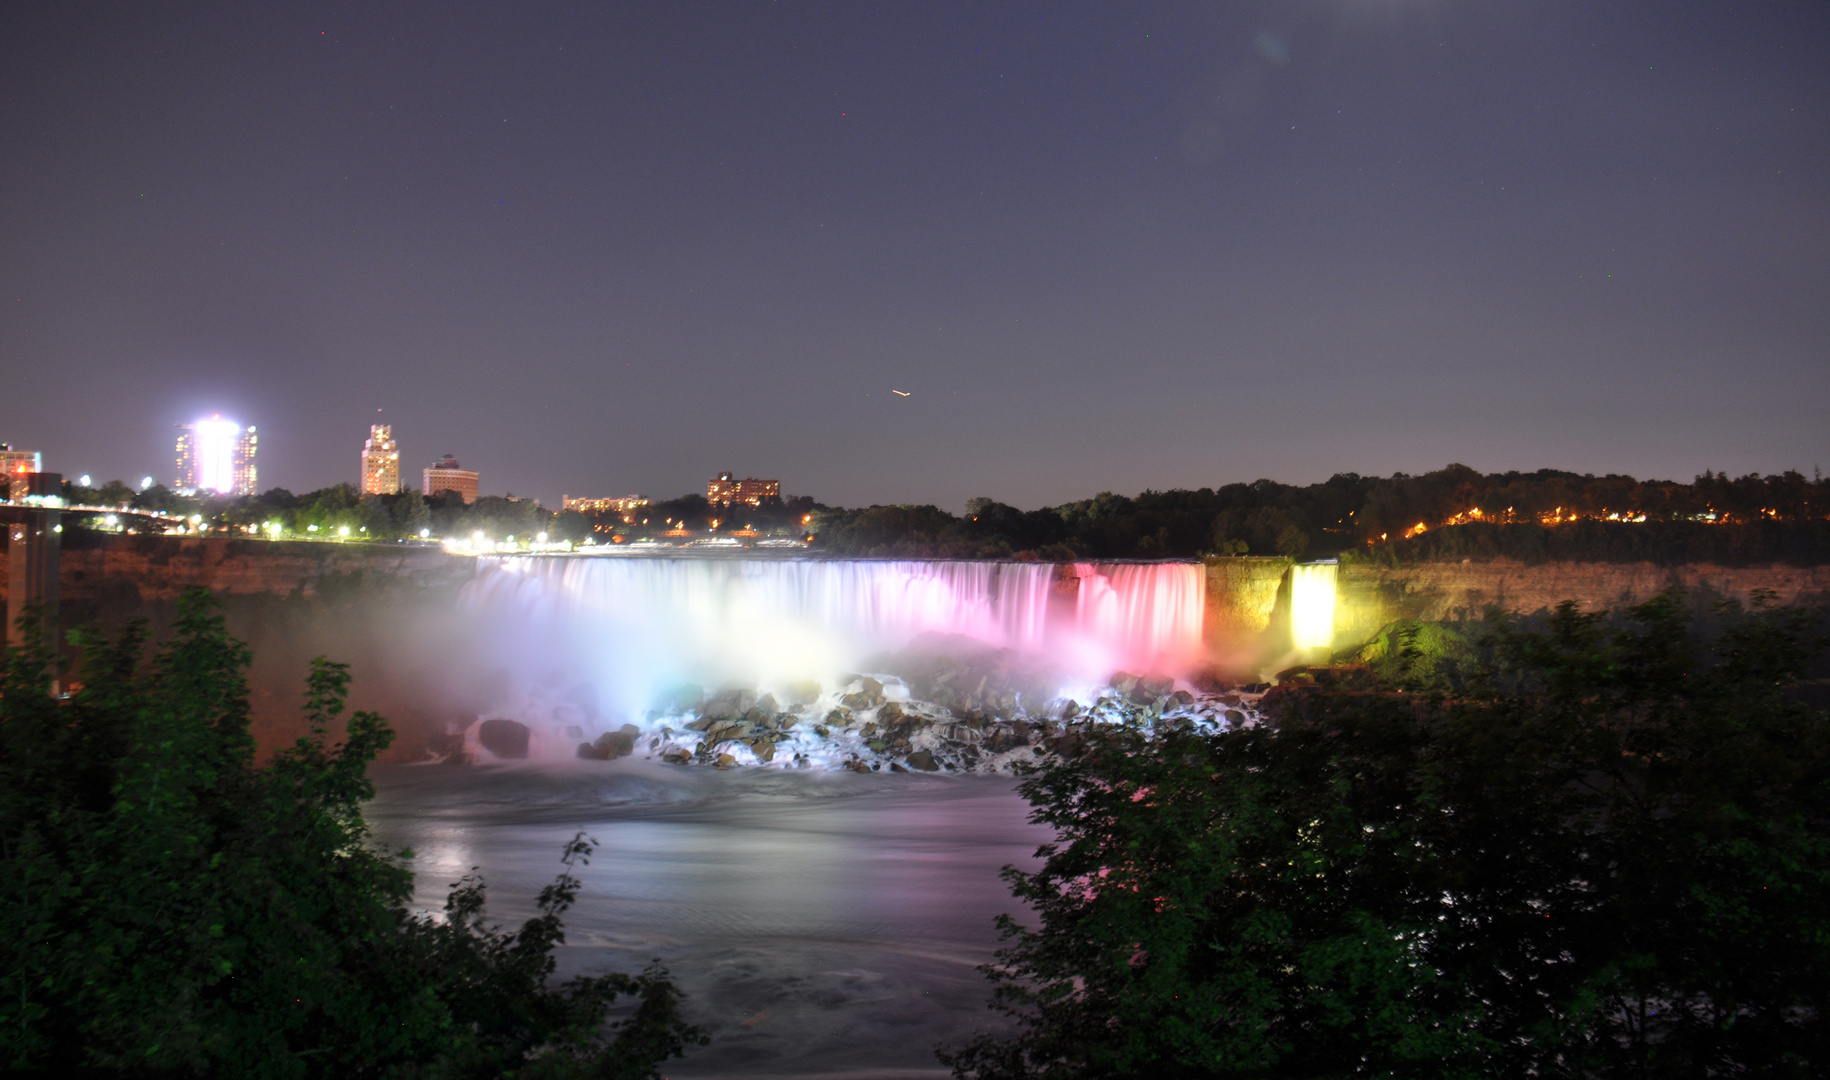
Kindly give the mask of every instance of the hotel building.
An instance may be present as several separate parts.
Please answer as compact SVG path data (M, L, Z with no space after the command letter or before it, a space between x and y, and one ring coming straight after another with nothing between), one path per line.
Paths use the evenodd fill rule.
M476 471L462 469L454 455L446 454L442 460L423 470L423 494L427 497L433 497L444 491L453 491L460 494L465 504L472 504L477 500L479 491L478 475Z
M780 481L752 478L736 479L732 472L721 472L708 483L707 501L714 505L739 505L760 506L765 499L780 497Z
M40 452L13 449L10 444L0 443L0 473L4 474L4 485L0 489L10 501L21 501L27 493L30 475L43 471Z
M651 505L651 500L645 496L635 495L619 498L593 498L562 496L562 510L573 510L586 514L599 514L608 513L629 514Z
M257 454L258 439L255 425L244 430L235 422L214 416L182 425L175 447L175 488L185 493L208 492L231 495L255 495L258 483Z

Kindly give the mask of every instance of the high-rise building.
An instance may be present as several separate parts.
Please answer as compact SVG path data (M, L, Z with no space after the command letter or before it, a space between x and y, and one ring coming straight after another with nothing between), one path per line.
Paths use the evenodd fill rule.
M175 488L188 493L204 491L235 495L254 494L258 484L256 428L252 425L244 430L233 421L225 420L218 414L183 425L176 443Z
M397 445L391 434L391 425L379 424L371 426L370 437L365 441L361 456L361 494L397 494L400 489L399 454Z
M466 504L474 503L479 496L478 472L461 468L455 456L447 454L443 459L423 471L423 494L429 498L445 491L454 491L460 494Z
M737 480L732 472L720 473L708 483L707 501L714 505L741 505L760 506L765 499L780 497L780 485L778 480L750 478Z
M43 471L40 453L35 451L18 450L5 443L0 443L0 471L4 476L4 484L0 489L10 501L21 501L26 494L30 475Z

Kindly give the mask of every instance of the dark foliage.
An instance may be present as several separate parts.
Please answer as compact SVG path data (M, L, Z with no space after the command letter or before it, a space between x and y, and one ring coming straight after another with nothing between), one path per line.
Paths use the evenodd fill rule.
M338 1077L644 1077L700 1035L679 1018L676 993L663 970L580 978L549 986L565 913L581 885L571 871L591 850L581 836L563 851L564 871L539 897L540 914L511 932L484 923L482 882L468 878L453 888L442 921L408 912L412 875L400 861L372 850L359 807L373 793L364 770L393 737L381 717L358 711L333 745L349 681L346 667L319 659L308 676L304 706L311 733L258 768L248 730L247 651L226 635L208 597L195 589L184 598L171 644L144 666L142 629L134 626L114 642L86 639L80 688L66 701L49 694L50 654L42 640L6 652L0 680L0 916L7 928L0 993L0 1066L11 1075ZM634 1005L626 1019L605 1024L618 998Z
M1540 631L1503 625L1488 646L1494 659L1460 695L1280 688L1274 724L1213 737L1089 731L1089 753L1025 781L1036 819L1060 830L1037 872L1005 871L1016 896L1035 907L1034 930L1003 920L1009 944L991 969L997 1005L1021 1024L1014 1038L987 1037L943 1056L961 1077L1590 1077L1821 1076L1830 1059L1830 719L1786 691L1817 648L1812 616L1793 611L1735 615L1709 648L1694 640L1678 598L1664 595L1616 623L1563 606Z
M1045 560L1187 558L1205 555L1323 556L1347 552L1389 563L1443 559L1510 557L1530 561L1559 560L1818 564L1830 559L1830 487L1796 473L1733 480L1708 473L1689 484L1556 472L1484 474L1456 464L1422 476L1362 477L1350 472L1304 488L1267 481L1124 497L1105 492L1092 499L1027 512L987 499L972 499L963 517L932 506L876 506L860 509L823 509L815 525L822 548L853 556L1040 558ZM1427 530L1404 540L1421 523Z

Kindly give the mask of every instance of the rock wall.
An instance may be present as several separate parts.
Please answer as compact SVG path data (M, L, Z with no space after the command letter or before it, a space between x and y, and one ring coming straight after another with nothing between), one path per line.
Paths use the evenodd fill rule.
M1336 647L1366 639L1381 626L1396 618L1440 619L1480 618L1489 605L1520 614L1549 609L1568 599L1586 611L1613 608L1644 601L1672 586L1682 587L1699 608L1727 598L1749 604L1757 591L1766 590L1779 605L1830 603L1830 566L1721 567L1707 564L1660 566L1650 563L1549 562L1535 565L1504 559L1480 562L1424 563L1395 569L1350 563L1340 569L1336 624Z
M198 585L220 595L312 596L359 575L380 574L420 586L458 584L472 576L475 560L449 554L438 548L411 546L98 535L67 531L61 555L61 587L66 604L150 603L175 600L187 587Z

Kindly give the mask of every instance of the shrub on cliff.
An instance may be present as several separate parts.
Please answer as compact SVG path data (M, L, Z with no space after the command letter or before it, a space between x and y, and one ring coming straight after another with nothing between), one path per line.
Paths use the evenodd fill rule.
M540 915L506 933L483 922L483 885L468 879L452 891L442 921L409 913L411 871L370 847L359 804L372 794L364 769L392 738L379 715L355 713L340 746L328 741L343 708L348 677L344 666L318 660L308 678L305 708L312 734L256 768L244 674L249 653L227 635L207 596L195 589L182 600L174 638L150 665L142 666L143 629L131 628L116 642L88 641L80 688L66 701L49 695L50 652L41 640L6 652L0 688L0 920L5 926L0 994L0 1068L13 1075L344 1077L644 1077L699 1035L678 1018L676 991L661 970L550 983L562 922L581 884L571 871L591 850L581 837L565 848L563 874L539 896ZM633 999L633 1015L607 1027L606 1012L619 997Z
M1830 1053L1830 718L1787 693L1816 647L1807 615L1780 612L1735 619L1708 650L1692 638L1676 598L1665 595L1616 624L1563 606L1542 632L1501 628L1493 668L1460 698L1308 689L1284 693L1273 724L1207 738L1177 732L1153 742L1128 729L1092 733L1089 752L1024 782L1037 819L1060 830L1037 871L1005 874L1040 921L1032 930L1006 918L993 1002L1020 1024L1015 1037L987 1037L942 1055L960 1077L1685 1076L1819 1076Z

